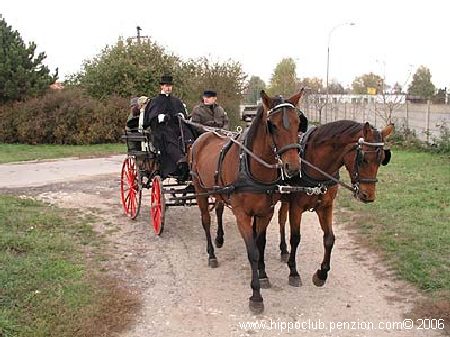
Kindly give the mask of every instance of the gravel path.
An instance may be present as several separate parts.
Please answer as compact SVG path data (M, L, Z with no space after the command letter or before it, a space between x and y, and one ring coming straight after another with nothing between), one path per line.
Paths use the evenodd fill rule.
M233 216L229 210L224 212L225 246L216 250L220 265L218 269L210 269L207 264L204 235L197 208L174 207L167 211L165 231L161 237L156 237L149 226L149 193L145 189L142 213L135 222L122 215L119 196L120 156L106 159L69 160L19 165L0 165L1 184L0 193L27 194L63 207L78 208L82 211L94 213L101 219L95 229L106 232L111 243L111 260L107 263L112 274L141 295L142 309L128 331L113 335L123 337L166 336L291 336L295 335L326 336L441 336L440 331L417 329L419 321L404 321L410 318L409 312L420 297L414 289L403 282L395 279L376 255L355 242L357 236L337 219L335 227L336 243L332 257L332 267L327 284L321 288L315 287L310 279L322 260L322 234L316 215L312 213L304 214L302 224L302 239L298 262L304 286L296 289L288 285L289 269L279 260L277 224L273 221L268 230L266 257L266 269L273 287L261 291L265 301L265 313L256 317L250 313L248 307L250 272L243 240L239 236ZM22 179L28 172L32 172L33 179ZM69 173L67 169L73 162L76 166ZM22 188L27 183L35 187ZM344 192L340 197L348 197ZM412 322L413 328L407 329Z

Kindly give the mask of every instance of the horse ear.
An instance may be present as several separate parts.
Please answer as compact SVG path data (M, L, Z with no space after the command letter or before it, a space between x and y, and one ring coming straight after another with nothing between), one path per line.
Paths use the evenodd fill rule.
M383 140L390 136L393 132L394 132L395 128L393 123L386 125L381 132L381 133Z
M266 109L266 110L270 110L272 102L272 99L266 94L264 90L261 90L260 95L262 99L263 104Z
M299 93L296 94L290 97L287 101L295 106L297 105L300 99L303 95L304 91L304 88L302 88Z
M370 122L365 122L364 126L363 127L363 138L367 138L369 133L371 130L372 129L369 123Z

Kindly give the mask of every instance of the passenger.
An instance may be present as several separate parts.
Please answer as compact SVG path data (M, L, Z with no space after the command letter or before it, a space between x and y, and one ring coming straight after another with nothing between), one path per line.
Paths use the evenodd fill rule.
M139 115L139 123L138 128L139 132L143 133L143 123L145 111L146 106L149 100L147 96L140 96L138 99L138 107L140 112ZM155 151L152 148L152 144L150 144L146 142L141 142L141 147L143 151L147 151L151 150Z
M191 121L197 123L207 126L229 130L229 122L227 114L221 106L217 102L217 92L210 90L205 90L202 99L202 103L194 107L192 113L191 117Z
M129 132L133 133L134 132L138 132L139 120L139 112L140 114L138 103L138 97L133 97L130 101L130 112L125 129ZM128 144L129 150L139 151L141 150L141 146L140 142L133 141L129 141Z

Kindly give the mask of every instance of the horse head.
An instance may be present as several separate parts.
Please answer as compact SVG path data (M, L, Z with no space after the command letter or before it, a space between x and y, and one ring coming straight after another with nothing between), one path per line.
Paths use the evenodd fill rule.
M262 122L266 124L267 133L271 142L271 146L281 161L284 174L288 177L292 177L300 172L300 163L298 137L298 131L304 129L304 125L307 121L306 117L302 114L300 115L296 106L303 94L303 90L287 99L280 96L276 97L270 97L262 90L261 94L263 105Z
M390 160L391 156L390 150L384 148L384 142L388 136L392 134L394 130L394 124L386 125L381 132L373 128L367 121L363 126L362 130L357 134L358 138L357 142L353 144L350 151L344 156L344 164L350 174L351 180L355 190L354 192L357 199L365 203L373 202L375 199L375 185L377 181L377 173L380 165L386 166Z

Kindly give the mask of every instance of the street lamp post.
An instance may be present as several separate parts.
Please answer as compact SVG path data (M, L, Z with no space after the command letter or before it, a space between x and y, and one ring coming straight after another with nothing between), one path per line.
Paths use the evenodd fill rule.
M345 22L347 23L342 23L334 26L329 32L328 38L327 53L327 62L326 83L326 95L325 116L325 122L327 122L328 117L328 113L329 93L329 69L330 49L330 42L332 33L339 27L348 25L352 26L356 24L352 22ZM319 123L321 123L321 115L319 118Z

